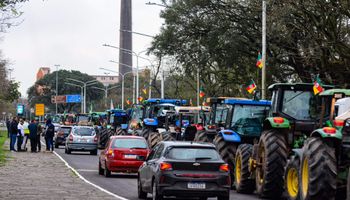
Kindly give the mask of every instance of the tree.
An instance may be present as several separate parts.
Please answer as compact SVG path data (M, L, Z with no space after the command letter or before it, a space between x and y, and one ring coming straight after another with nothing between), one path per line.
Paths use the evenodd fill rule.
M56 83L56 72L45 75L42 79L38 80L35 84L28 89L28 97L30 101L30 105L33 107L36 103L44 103L51 111L55 111L55 104L51 103L51 97L56 95L55 89ZM81 88L72 86L65 83L73 83L79 85L83 85L69 80L66 78L71 78L79 80L83 82L94 80L94 77L90 76L79 71L58 70L58 95L81 94ZM90 87L87 87L87 99L87 103L95 101L99 101L104 94L99 90L93 89L91 85ZM80 104L72 103L68 104L59 104L58 111L59 113L68 112L76 112L80 111ZM93 85L93 86L102 88L104 86L99 82ZM87 106L87 111L89 108L87 104Z
M15 26L19 24L19 23L14 20L18 19L22 14L22 12L19 12L17 9L17 5L20 3L27 1L28 0L0 0L0 15L1 13L0 22L0 32L5 32L6 29L12 27L10 26Z

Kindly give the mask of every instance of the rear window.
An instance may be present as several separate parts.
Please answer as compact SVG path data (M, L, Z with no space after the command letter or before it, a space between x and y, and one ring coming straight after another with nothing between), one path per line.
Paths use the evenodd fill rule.
M69 134L71 130L71 128L61 128L60 131L61 131L65 134Z
M145 141L141 139L123 138L125 139L115 139L112 145L112 148L133 148L146 149L147 147L147 145Z
M166 157L170 159L181 160L218 160L221 158L220 157L215 149L209 148L186 148L180 147L182 148L176 147L174 147L167 153Z
M76 128L74 131L74 135L87 136L93 136L95 133L93 129L89 128Z

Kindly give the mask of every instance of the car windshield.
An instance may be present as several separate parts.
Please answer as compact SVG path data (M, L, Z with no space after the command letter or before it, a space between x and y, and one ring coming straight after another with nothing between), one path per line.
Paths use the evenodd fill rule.
M203 148L183 147L174 147L170 149L171 150L167 153L166 157L170 159L181 160L218 160L221 158L220 157L215 149L211 148Z
M242 135L246 134L250 135L256 133L260 133L262 130L262 124L265 117L266 110L270 109L269 108L268 106L264 106L244 105L235 105L232 119L231 124L232 129Z
M285 92L284 90L283 101L282 112L291 117L298 120L309 120L316 119L317 117L317 97L311 92L313 91L298 91L286 90Z
M80 128L76 128L74 131L74 135L85 136L93 136L95 133L93 129L91 128L82 127Z
M68 128L64 127L62 129L62 126L60 130L65 134L69 134L71 130L71 128L66 127Z
M112 148L132 148L147 149L147 145L145 141L143 139L129 138L117 138L119 139L115 139L112 145Z

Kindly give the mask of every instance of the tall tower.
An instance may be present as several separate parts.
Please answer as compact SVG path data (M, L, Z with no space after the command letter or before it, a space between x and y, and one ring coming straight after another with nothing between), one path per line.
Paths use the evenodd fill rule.
M124 65L123 64L127 65L132 66L132 54L130 54L132 50L132 32L131 34L132 28L132 0L121 0L120 23L120 36L119 47L122 49L126 49L131 51L127 52L122 50L119 51L119 63L123 63L119 65L119 71L122 75L123 74L132 70L131 68ZM119 77L119 81L121 81L122 77L120 75ZM129 31L131 32L126 32L125 30Z

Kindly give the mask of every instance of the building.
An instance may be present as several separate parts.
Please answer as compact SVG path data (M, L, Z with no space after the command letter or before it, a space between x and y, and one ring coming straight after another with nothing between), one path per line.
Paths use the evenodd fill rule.
M111 85L115 84L119 82L118 76L101 75L100 75L92 75L95 79L103 84L103 85L108 86L106 85Z
M46 67L43 67L39 68L39 69L36 75L36 81L40 80L41 79L46 75L50 73L50 68Z

